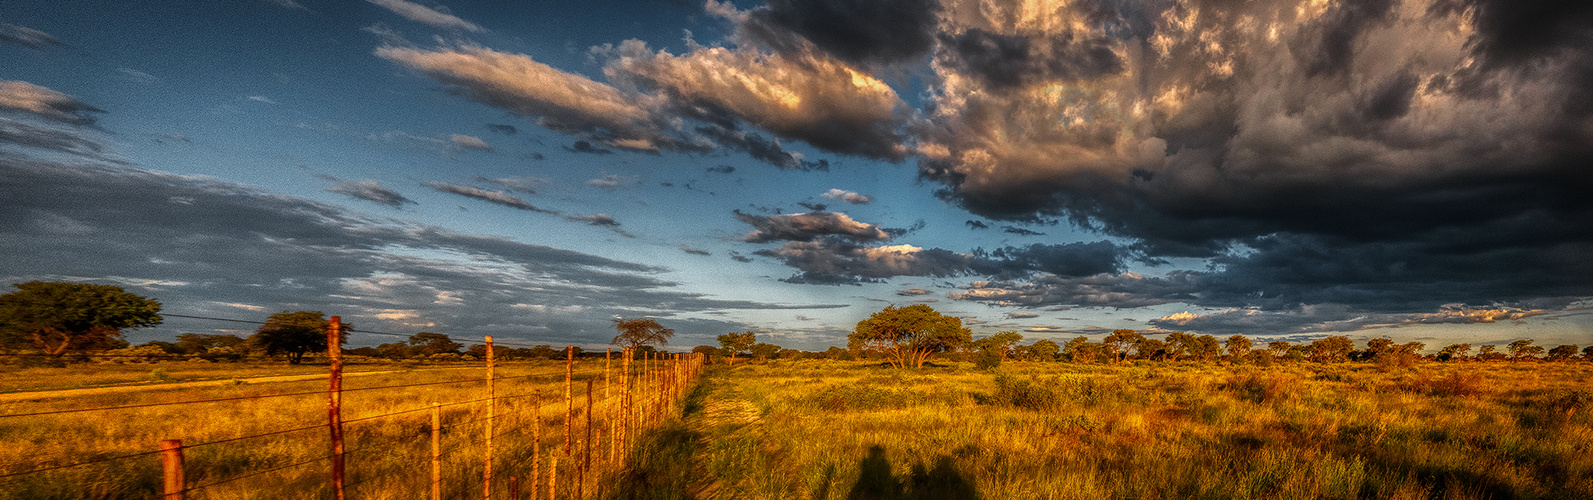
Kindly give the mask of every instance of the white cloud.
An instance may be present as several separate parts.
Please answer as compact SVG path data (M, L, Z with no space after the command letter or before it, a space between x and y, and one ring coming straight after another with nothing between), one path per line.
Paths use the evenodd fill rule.
M452 134L450 138L451 142L458 148L479 150L486 151L493 151L492 146L485 141L477 137L459 134Z
M855 192L833 188L822 195L823 197L852 204L867 204L872 202L873 198L869 196L860 194Z
M435 9L404 0L368 0L369 2L387 9L409 20L441 28L456 29L474 32L485 32L484 28L446 12L446 8L439 7Z

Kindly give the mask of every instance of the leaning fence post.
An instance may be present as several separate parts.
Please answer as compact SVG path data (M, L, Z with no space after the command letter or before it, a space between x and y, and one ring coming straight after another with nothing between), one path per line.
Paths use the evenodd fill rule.
M344 500L344 444L341 415L341 380L343 368L341 352L342 337L340 316L331 316L327 330L327 347L330 360L328 422L331 439L331 465L332 483L335 500Z
M433 402L431 416L431 454L430 458L431 476L430 496L431 500L441 500L441 442L440 438L441 422L441 408L439 403Z
M493 451L493 437L496 401L494 391L494 356L493 339L490 335L485 337L486 351L485 358L486 366L487 412L485 427L483 470L483 500L490 500L493 475L492 467Z
M163 468L163 500L185 500L184 483L184 467L183 448L181 440L161 440L160 444L161 448L161 460Z

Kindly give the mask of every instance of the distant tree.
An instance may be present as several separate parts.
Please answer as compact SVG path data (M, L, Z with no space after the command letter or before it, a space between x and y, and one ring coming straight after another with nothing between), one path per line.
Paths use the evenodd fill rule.
M412 357L415 349L404 342L394 342L381 344L376 347L376 356L388 359L406 359Z
M260 326L250 338L250 342L262 348L268 356L286 355L289 363L293 365L300 364L305 353L328 350L327 333L329 321L321 311L302 311L292 312L284 311L271 315L264 324ZM344 324L343 329L353 329L352 324ZM339 340L345 344L347 340L346 335Z
M429 332L421 332L410 336L408 340L409 345L416 349L415 354L428 356L437 354L452 353L458 353L463 346L456 342L452 341L449 335Z
M828 359L835 360L842 360L849 361L853 359L851 353L846 349L834 346L832 346L824 352L823 356Z
M1353 342L1345 336L1331 336L1311 342L1310 349L1311 357L1313 361L1325 363L1343 362L1347 360L1349 352L1353 351Z
M347 350L345 354L356 356L360 356L373 358L380 357L380 352L377 347L365 346Z
M1553 361L1567 361L1573 359L1577 353L1577 345L1561 345L1551 349L1548 353L1548 360Z
M1046 339L1042 339L1024 348L1025 358L1032 361L1055 361L1060 351L1060 347L1056 342Z
M1165 349L1166 351L1163 356L1165 360L1177 361L1193 346L1196 341L1194 336L1184 332L1172 332L1167 335L1164 341L1166 344Z
M1589 346L1584 348L1582 352L1582 357L1584 361L1588 361L1593 362L1593 346Z
M1105 351L1102 344L1094 343L1090 342L1087 336L1079 336L1067 342L1063 348L1063 355L1068 361L1076 363L1093 363L1099 361Z
M1375 359L1377 355L1394 352L1394 343L1392 339L1388 338L1374 338L1367 341L1367 359Z
M664 327L654 320L649 318L642 318L627 320L617 318L612 319L619 334L610 343L628 348L635 349L645 346L663 347L667 342L674 334L675 330Z
M1458 343L1442 348L1438 354L1437 359L1444 362L1455 360L1465 360L1472 347L1469 343Z
M1302 344L1289 345L1284 357L1288 361L1297 363L1305 360L1312 351L1310 346Z
M246 339L235 335L182 333L178 335L176 344L182 353L204 357L210 354L212 350L226 348L225 357L236 354L241 355L247 343Z
M32 281L13 285L19 290L0 296L0 347L34 347L45 354L59 358L68 353L110 347L120 339L123 330L159 325L162 321L159 302L126 292L115 286L76 283Z
M1251 340L1242 335L1235 335L1228 337L1225 348L1234 362L1239 362L1249 353L1252 347Z
M1496 352L1498 347L1494 345L1484 345L1479 348L1479 354L1475 357L1479 361L1497 361L1505 359L1505 356L1501 353Z
M1292 346L1288 341L1273 341L1268 344L1268 350L1277 358L1282 358L1286 356Z
M758 343L751 346L750 350L753 356L760 360L766 360L773 357L777 357L781 351L781 347L777 345L765 343Z
M748 351L756 342L756 337L754 332L749 331L738 333L733 332L718 336L717 339L728 357L727 363L732 365L736 356L740 353Z
M1207 363L1211 362L1217 358L1220 354L1221 350L1219 341L1213 335L1202 335L1194 338L1190 348L1190 354L1199 361Z
M705 345L701 345L693 348L690 352L702 354L710 357L720 355L721 349L716 347Z
M1545 350L1540 346L1531 345L1535 342L1531 339L1520 339L1510 343L1507 348L1510 353L1511 361L1518 361L1529 358L1535 358Z
M1126 358L1129 348L1135 346L1139 343L1144 340L1143 335L1132 329L1116 329L1102 341L1112 357L1112 363L1117 363L1122 361Z
M536 359L558 359L564 357L564 353L559 350L554 349L549 345L536 345L530 348L526 355L531 358Z
M990 351L999 355L1000 359L1004 360L1008 358L1013 345L1022 340L1022 335L1015 331L1001 331L989 336L973 341L973 346L978 349Z
M930 355L959 347L971 340L971 332L963 326L960 318L945 316L923 303L904 307L889 306L857 324L848 342L885 354L892 365L901 368L909 366L920 368Z
M1138 359L1165 359L1168 353L1165 341L1157 339L1145 338L1138 343L1135 348Z

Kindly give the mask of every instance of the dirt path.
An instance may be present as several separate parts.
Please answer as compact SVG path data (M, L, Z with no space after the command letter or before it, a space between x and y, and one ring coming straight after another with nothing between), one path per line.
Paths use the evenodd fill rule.
M126 386L116 386L74 389L35 391L8 393L0 394L0 402L26 401L63 398L142 391L235 385L240 382L252 384L287 382L322 379L327 379L327 374L270 376L199 381ZM397 370L348 373L342 375L346 378L400 372Z

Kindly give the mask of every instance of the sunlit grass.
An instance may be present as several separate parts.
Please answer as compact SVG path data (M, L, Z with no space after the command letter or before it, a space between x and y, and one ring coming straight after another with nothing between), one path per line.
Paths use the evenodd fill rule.
M0 454L0 475L157 450L160 439L181 439L188 448L184 450L188 486L202 486L300 462L311 463L201 488L188 494L188 498L327 498L329 478L326 379L299 382L231 384L217 387L153 390L7 403L3 414L308 392L317 392L309 395L21 417L0 418L0 445L17 452ZM361 368L391 373L345 378L343 399L348 491L360 498L414 498L430 489L430 404L468 401L486 397L483 367L394 365ZM158 455L138 457L0 479L0 499L157 498L162 474ZM445 406L443 440L445 493L449 498L481 493L484 403ZM541 390L543 460L563 445L563 363L501 363L496 370L498 396L520 396ZM508 476L527 477L531 472L533 405L529 396L502 400L496 410L494 464L498 490L505 490ZM602 360L576 362L576 423L584 423L584 378L595 377L595 392L602 398ZM464 382L364 391L360 388L450 381ZM275 435L200 445L302 427L307 429ZM299 373L303 368L257 371L264 375ZM372 420L359 419L412 409L419 411ZM566 480L574 477L567 460L559 467ZM617 364L613 392L619 394ZM605 426L600 444L610 439Z
M1429 364L1386 372L1372 365L1284 365L1266 368L1187 364L1080 365L1049 363L1009 363L993 374L963 365L902 371L866 364L825 361L783 361L721 369L707 378L700 412L689 414L680 425L694 433L696 480L688 489L734 498L1593 498L1593 431L1588 416L1593 400L1587 389L1593 364ZM744 407L752 415L729 418L723 408Z

